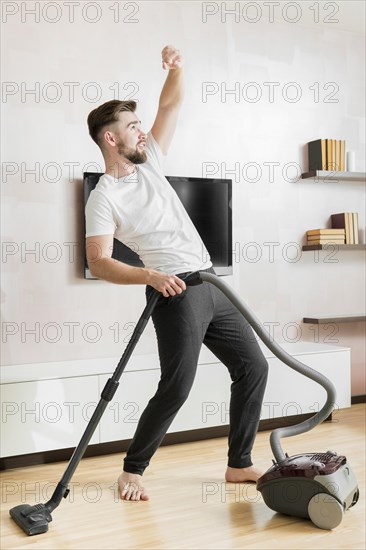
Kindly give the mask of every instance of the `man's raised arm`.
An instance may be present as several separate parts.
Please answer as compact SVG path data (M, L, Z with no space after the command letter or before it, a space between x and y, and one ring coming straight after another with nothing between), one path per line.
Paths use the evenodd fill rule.
M166 155L174 134L178 119L179 109L183 99L183 80L182 57L178 49L169 45L162 50L162 66L169 71L160 96L157 115L151 130L153 137L158 143L163 153Z

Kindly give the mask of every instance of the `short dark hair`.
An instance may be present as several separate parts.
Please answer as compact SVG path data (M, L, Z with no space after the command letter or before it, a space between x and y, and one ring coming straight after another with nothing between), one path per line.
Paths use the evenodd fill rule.
M136 101L131 101L111 100L101 105L89 113L87 120L90 135L97 145L101 146L100 134L102 129L107 125L119 120L119 113L125 111L135 112L136 108Z

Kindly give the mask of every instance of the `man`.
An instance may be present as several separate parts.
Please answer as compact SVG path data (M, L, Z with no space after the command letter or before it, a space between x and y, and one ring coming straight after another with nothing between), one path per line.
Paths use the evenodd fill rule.
M231 388L228 464L225 476L227 482L256 481L261 474L253 465L250 454L258 426L262 401L267 378L267 363L249 326L240 314L217 288L207 283L196 287L186 287L184 279L189 272L205 269L214 272L206 249L180 201L164 176L162 166L174 133L183 96L183 80L182 57L178 49L167 45L162 52L163 68L169 71L160 96L157 115L151 130L147 135L143 132L132 101L110 101L93 110L88 117L89 133L102 151L106 166L105 173L90 196L86 208L86 246L89 268L94 276L118 284L145 284L147 297L155 288L161 294L152 316L157 336L161 371L161 378L156 393L149 402L139 421L134 437L125 457L123 471L118 480L119 494L123 500L148 500L148 495L142 484L142 475L178 411L188 396L194 379L200 349L203 342L226 366L233 382ZM129 266L111 258L114 237L127 244L134 243L144 264L143 268Z

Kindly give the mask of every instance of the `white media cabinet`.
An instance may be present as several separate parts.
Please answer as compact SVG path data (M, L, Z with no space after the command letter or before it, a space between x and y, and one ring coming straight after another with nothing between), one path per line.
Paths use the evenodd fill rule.
M78 443L106 382L119 362L119 358L91 359L35 364L5 366L1 367L1 399L2 403L1 436L1 457L9 457L72 447ZM102 443L130 439L133 435L139 417L150 397L154 394L160 374L158 357L153 354L132 356L121 379L115 398L109 403L90 443ZM169 433L227 425L229 421L228 412L231 380L226 368L203 346L194 385L190 395L171 426ZM263 404L261 419L269 419L316 412L323 404L326 397L325 391L321 386L293 371L275 357L263 346L264 352L269 362L269 378ZM350 407L351 402L350 379L350 348L307 342L281 343L286 350L300 361L314 368L332 380L337 390L336 408Z

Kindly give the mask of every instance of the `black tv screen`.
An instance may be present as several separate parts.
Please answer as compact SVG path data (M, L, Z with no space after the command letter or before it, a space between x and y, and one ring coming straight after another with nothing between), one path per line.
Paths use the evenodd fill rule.
M175 176L165 176L179 197L186 210L202 239L208 251L215 270L218 275L227 275L232 274L232 179L218 179ZM112 257L127 264L140 267L144 265L137 254L118 240L114 238ZM86 205L90 193L95 187L103 173L84 172L84 205ZM89 271L85 254L85 267L84 276L88 279L94 278Z

